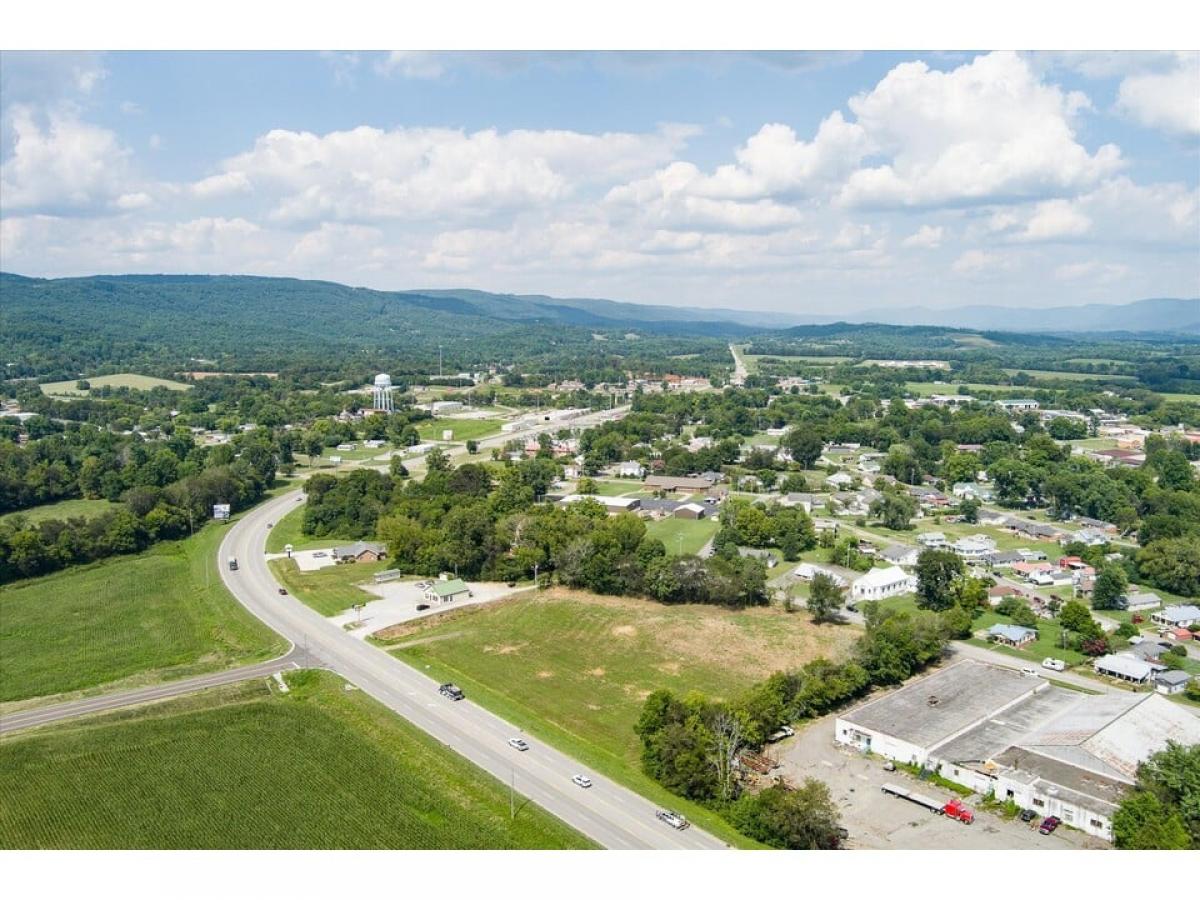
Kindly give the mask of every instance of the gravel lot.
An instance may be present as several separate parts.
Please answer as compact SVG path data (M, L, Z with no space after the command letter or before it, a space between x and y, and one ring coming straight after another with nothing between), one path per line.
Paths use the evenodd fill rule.
M423 590L417 587L418 582L410 580L361 585L362 589L381 598L367 602L360 614L350 610L329 620L343 626L361 622L361 626L351 629L350 634L364 639L370 634L390 626L442 613L452 609L494 601L521 591L533 590L532 586L515 588L496 582L468 582L472 597L442 604L434 603L426 610L417 611L416 606L424 601Z
M808 776L825 782L842 811L843 824L851 834L847 846L852 849L1038 849L1061 850L1110 847L1106 842L1061 826L1053 835L1041 836L1035 828L1016 820L1008 821L978 808L978 796L965 801L977 814L972 826L929 812L914 804L882 793L881 786L888 781L903 784L918 784L902 771L886 772L880 757L867 757L833 744L835 716L828 716L797 730L797 735L773 746L772 751L782 766L774 772L797 784ZM932 784L922 784L919 790L928 796L948 801L955 795Z

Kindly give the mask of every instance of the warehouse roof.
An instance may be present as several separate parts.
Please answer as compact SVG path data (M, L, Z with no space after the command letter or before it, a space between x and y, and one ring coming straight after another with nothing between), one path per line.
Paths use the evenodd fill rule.
M911 682L899 689L856 708L840 717L858 727L886 734L921 747L930 748L937 745L1046 685L1046 681L1022 675L1012 669L968 659L958 662L931 675Z

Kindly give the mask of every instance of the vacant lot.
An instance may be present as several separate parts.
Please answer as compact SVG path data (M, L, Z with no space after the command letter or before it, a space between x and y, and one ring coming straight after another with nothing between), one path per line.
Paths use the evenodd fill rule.
M640 743L633 730L646 695L663 687L682 693L695 689L715 697L731 697L775 671L795 667L819 656L841 658L859 632L854 626L813 626L803 614L787 614L776 608L733 611L702 605L665 606L644 600L553 590L535 596L531 594L384 631L383 636L400 642L395 655L436 677L458 682L473 699L587 764L661 803L671 803L726 840L739 840L730 828L710 814L670 795L640 772Z
M655 521L647 522L647 535L662 540L669 555L686 554L697 554L716 533L719 526L715 519L690 520L668 517Z
M224 530L211 524L192 539L161 544L148 552L19 582L0 589L0 701L14 701L81 690L131 678L140 683L186 676L272 656L285 650L285 644L242 608L224 588L216 570L216 550Z
M370 602L375 597L356 586L361 583L373 583L373 574L389 567L387 561L372 563L355 563L331 566L316 571L306 572L300 570L293 559L274 559L268 563L274 575L292 594L323 616L334 616L352 608L355 604Z
M8 738L0 746L0 848L161 849L190 848L382 848L405 849L570 848L588 847L587 840L537 807L525 804L510 821L508 789L359 692L344 692L342 680L328 673L306 672L291 675L292 693L272 695L265 682L233 686L164 704Z
M172 390L190 390L192 386L186 383L130 373L97 376L84 379L93 387L127 387L140 390L149 390L159 386ZM77 380L41 384L41 389L44 394L52 396L87 396L89 392L77 390Z
M452 431L452 440L461 441L481 438L499 433L501 426L501 421L493 419L465 419L437 418L419 423L417 428L422 440L441 440L444 431L448 430Z
M105 499L69 499L5 514L0 517L0 522L7 521L22 515L31 525L50 519L92 518L119 506Z

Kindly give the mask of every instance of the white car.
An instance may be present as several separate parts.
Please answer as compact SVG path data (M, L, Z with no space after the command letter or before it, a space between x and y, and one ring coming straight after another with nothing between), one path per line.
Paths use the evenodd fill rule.
M1059 672L1065 671L1066 664L1063 660L1052 658L1046 658L1041 663L1042 667L1048 669Z
M582 788L590 788L592 785L592 781L587 777L581 774L579 774L572 777L573 783Z
M515 749L521 751L527 751L529 747L528 743L522 739L518 738L510 738L507 743Z

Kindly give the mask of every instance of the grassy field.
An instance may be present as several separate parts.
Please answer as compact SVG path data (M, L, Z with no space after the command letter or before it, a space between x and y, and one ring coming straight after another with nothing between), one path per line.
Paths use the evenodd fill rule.
M85 518L89 519L118 506L105 499L69 499L1 515L0 522L8 521L21 515L31 524L51 519Z
M613 496L632 495L641 492L642 482L633 480L626 480L614 479L608 480L594 479L596 483L596 496Z
M1003 370L1011 376L1021 372L1036 378L1086 381L1091 380L1122 381L1133 381L1136 377L1129 375L1113 375L1045 370L1007 368Z
M732 842L745 842L712 813L670 795L640 772L640 744L632 729L646 696L655 689L698 690L715 697L731 697L774 671L795 667L818 656L841 658L859 632L854 626L814 626L805 615L783 613L778 608L735 611L700 605L665 606L642 600L552 590L545 593L454 612L443 617L390 629L385 635L398 643L397 656L431 675L459 683L473 699L587 764L650 798L679 809L703 827Z
M0 848L139 849L475 849L586 848L591 843L557 819L526 802L510 820L508 788L359 692L345 692L340 677L316 671L291 674L292 692L273 694L264 682L232 686L177 701L7 738L0 746Z
M194 675L276 655L286 650L285 643L242 608L223 586L217 571L216 551L225 529L211 524L189 540L163 543L138 556L117 558L0 588L0 701L14 701L87 689L116 682L143 683Z
M959 387L965 387L969 393L973 394L978 391L990 391L1000 393L1015 393L1028 394L1034 389L1030 387L1019 387L1007 385L992 385L976 383L945 383L923 382L906 382L906 391L921 397L927 397L934 394L949 395L957 395Z
M422 440L441 440L443 431L450 429L453 433L452 440L457 441L476 440L499 433L502 423L495 419L467 419L437 418L419 423L417 428Z
M270 561L269 565L276 578L295 596L323 616L333 616L350 609L354 605L378 598L359 589L356 585L365 582L371 582L374 574L390 567L387 561L338 565L311 572L301 572L293 559L276 559Z
M1173 393L1157 392L1164 400L1174 402L1183 402L1200 403L1200 394L1194 393Z
M335 546L353 541L334 537L316 538L301 533L305 506L297 503L295 508L275 522L267 537L266 553L282 553L287 544L292 544L294 550L312 549Z
M647 521L647 535L662 540L669 555L684 554L697 554L716 533L719 525L715 518L697 520L679 519L672 516L655 521Z
M156 387L164 387L170 390L190 390L192 385L181 382L130 373L123 373L113 375L97 376L84 379L93 387L126 387L142 390L149 390ZM50 396L87 396L89 391L80 391L76 388L77 380L46 383L40 386L43 393Z

